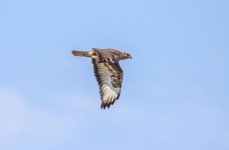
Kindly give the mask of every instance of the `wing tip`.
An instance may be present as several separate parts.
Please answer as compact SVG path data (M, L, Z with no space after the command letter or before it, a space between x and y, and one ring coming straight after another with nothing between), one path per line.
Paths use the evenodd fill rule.
M108 108L109 109L111 105L112 105L116 102L115 101L119 99L120 95L120 92L117 96L117 97L114 98L114 97L104 101L105 100L102 100L101 107L101 109L105 109Z
M115 100L109 103L103 103L102 101L101 105L101 109L104 109L104 111L107 107L109 109L111 105L113 105L115 102Z
M101 103L101 109L104 109L104 111L107 107L109 110L111 103L105 104L107 103Z

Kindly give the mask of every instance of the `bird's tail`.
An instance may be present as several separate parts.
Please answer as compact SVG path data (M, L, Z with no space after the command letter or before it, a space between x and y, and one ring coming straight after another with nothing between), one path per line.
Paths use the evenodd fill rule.
M73 50L72 53L73 55L78 56L91 57L91 53L90 52L82 51Z

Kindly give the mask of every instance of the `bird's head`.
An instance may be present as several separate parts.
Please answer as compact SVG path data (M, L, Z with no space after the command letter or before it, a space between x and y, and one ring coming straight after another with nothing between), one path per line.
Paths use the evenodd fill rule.
M126 59L130 59L128 58L132 59L132 57L129 53L123 52L119 55L122 55L120 56L121 60Z

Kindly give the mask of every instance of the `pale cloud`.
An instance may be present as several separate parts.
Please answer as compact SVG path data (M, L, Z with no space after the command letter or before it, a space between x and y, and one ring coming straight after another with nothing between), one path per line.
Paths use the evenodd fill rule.
M96 99L96 97L81 93L74 92L60 93L53 97L49 104L40 106L35 105L31 104L28 98L27 98L21 93L16 90L8 89L4 88L0 88L0 118L1 122L0 127L0 149L6 149L10 146L14 145L18 145L19 140L23 143L27 140L31 139L37 139L42 140L39 142L49 141L52 139L59 139L59 140L73 136L79 141L81 140L82 132L86 133L91 132L91 130L87 131L84 130L85 126L88 126L88 121L96 126L104 125L104 122L112 124L117 127L121 127L129 121L134 119L138 113L126 103L122 102L118 102L109 109L103 110L100 109L100 100L98 95Z
M22 137L26 135L30 135L34 137L63 137L67 135L70 131L72 127L71 125L71 121L66 118L51 111L44 109L40 108L36 108L29 104L25 97L24 97L18 92L11 89L0 88L0 122L1 120L0 127L0 148L5 148L8 146L12 145Z
M139 137L145 138L149 142L158 141L150 146L155 148L160 147L165 141L170 147L175 147L178 145L183 148L187 146L192 146L192 144L196 146L208 147L209 143L214 140L217 144L221 142L226 143L225 139L228 138L227 116L223 110L210 102L206 96L200 93L194 94L188 98L184 96L179 97L179 100L167 101L163 101L163 107L157 107L162 103L150 103L147 105L136 105L123 97L113 105L110 109L100 110L100 100L98 95L75 92L58 93L50 99L48 104L40 106L30 104L27 98L20 93L10 89L0 89L0 118L1 122L0 127L0 149L6 149L6 147L13 144L20 145L20 142L25 143L32 137L31 141L32 145L36 145L43 144L43 148L48 145L55 146L57 141L66 141L62 144L65 145L69 139L74 138L73 145L78 145L87 141L103 144L99 141L109 133L114 130L111 134L117 136L116 133L123 132L123 139L128 138L136 140L140 145L145 143ZM26 137L23 139L17 143L22 137ZM98 140L94 141L95 136ZM175 140L170 139L179 139L179 141ZM26 146L28 150L30 146ZM61 146L61 143L57 145Z
M14 138L21 134L25 128L25 123L27 112L26 112L27 107L21 95L15 92L11 91L7 89L0 89L0 118L1 122L0 127L1 134L0 135L0 139Z

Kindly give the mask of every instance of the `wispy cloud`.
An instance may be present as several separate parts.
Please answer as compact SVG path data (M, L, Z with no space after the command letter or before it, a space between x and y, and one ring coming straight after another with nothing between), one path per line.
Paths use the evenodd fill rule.
M79 141L83 142L85 137L83 135L91 134L93 131L90 125L93 125L96 129L96 127L103 126L107 124L112 127L112 126L121 128L123 124L127 124L129 120L133 119L138 113L126 105L119 105L117 104L112 106L112 108L108 110L100 110L100 100L86 94L74 93L69 92L64 94L60 93L53 98L48 106L42 106L38 107L29 103L30 102L23 94L16 90L8 89L4 88L0 88L0 122L1 120L0 129L0 148L5 149L13 146L18 144L18 141L22 140L21 143L25 142L26 140L39 138L40 142L49 141L52 139L61 139L68 138L72 136ZM117 105L120 107L115 107ZM103 127L105 130L107 129Z
M54 113L50 111L43 109L39 109L34 107L28 103L23 95L16 91L10 89L6 89L0 88L0 122L1 120L0 129L0 148L5 148L8 146L13 146L14 142L19 140L23 137L27 135L34 137L60 137L60 138L68 134L72 126L69 120L60 115Z

